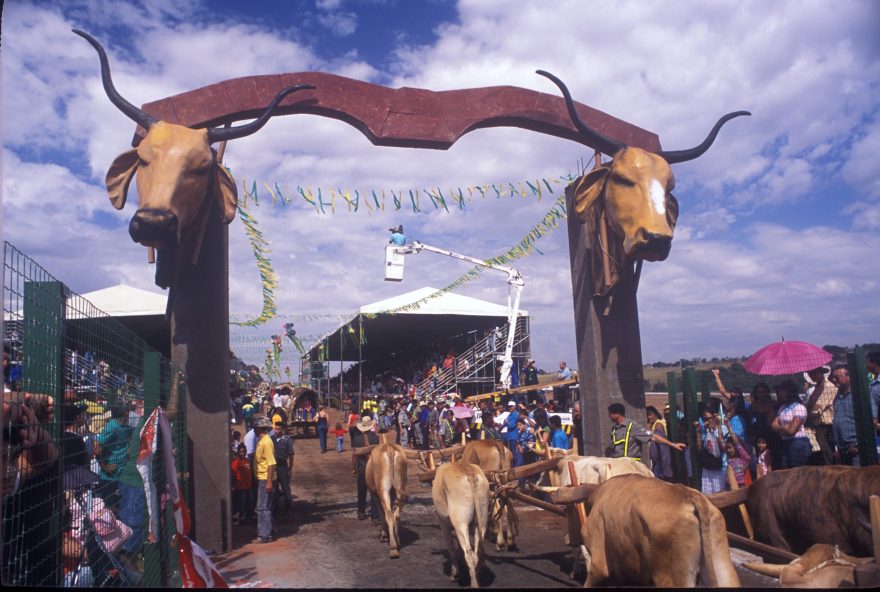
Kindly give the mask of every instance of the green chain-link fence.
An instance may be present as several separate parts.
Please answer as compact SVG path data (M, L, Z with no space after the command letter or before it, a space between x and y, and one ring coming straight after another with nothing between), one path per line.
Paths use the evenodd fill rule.
M182 377L165 358L124 325L93 306L12 245L3 242L3 342L4 346L3 465L2 581L4 585L87 586L180 586L177 556L170 543L174 528L172 509L164 494L166 481L160 445L150 471L160 499L160 530L155 543L147 543L144 485L135 463L141 426L158 404L164 408L173 428L172 444L181 490L189 503L188 449L185 392Z

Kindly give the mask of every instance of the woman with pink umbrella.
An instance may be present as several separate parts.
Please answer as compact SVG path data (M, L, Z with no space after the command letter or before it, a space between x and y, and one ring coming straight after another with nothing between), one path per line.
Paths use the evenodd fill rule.
M771 429L780 436L782 445L781 464L779 468L786 469L806 465L811 455L811 445L805 430L804 425L807 415L806 407L800 401L796 384L792 380L787 380L776 386L777 399L781 404L776 417L771 424Z
M811 453L811 446L804 427L807 414L806 407L799 401L797 385L793 381L787 380L776 387L777 401L780 405L775 418L770 425L773 434L779 436L782 450L777 458L782 469L806 465ZM828 363L832 358L830 353L810 343L799 341L787 341L783 338L780 342L773 343L762 348L748 359L744 364L745 369L750 372L763 375L784 375L800 373L814 369Z

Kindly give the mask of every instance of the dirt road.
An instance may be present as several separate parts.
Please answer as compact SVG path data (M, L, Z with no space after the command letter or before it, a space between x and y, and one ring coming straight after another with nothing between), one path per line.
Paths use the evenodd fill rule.
M443 538L434 513L430 489L418 482L419 471L414 462L409 462L408 497L402 513L400 559L390 560L387 543L378 542L379 524L356 518L356 487L346 435L345 453L335 452L335 439L331 438L327 454L320 454L317 438L297 438L292 488L295 501L292 513L276 520L277 540L263 544L251 543L256 536L256 524L238 526L233 528L233 551L214 559L229 583L252 587L319 588L444 588L462 585L450 581ZM569 579L572 553L562 540L565 529L563 519L526 505L516 504L520 520L517 551L497 552L493 544L486 544L487 557L479 584L494 588L557 588L580 587L583 582ZM775 582L762 577L757 581L743 581L744 585L766 585Z

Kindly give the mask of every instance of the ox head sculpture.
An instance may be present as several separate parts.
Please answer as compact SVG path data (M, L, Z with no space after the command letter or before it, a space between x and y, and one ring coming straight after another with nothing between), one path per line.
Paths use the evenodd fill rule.
M720 129L728 120L743 115L751 115L746 111L731 112L720 118L704 141L697 146L686 150L651 152L624 144L590 128L579 118L569 91L561 80L546 71L538 70L537 73L548 78L558 86L564 96L569 115L583 138L583 142L613 157L611 162L597 167L573 182L575 210L581 223L585 223L592 241L594 295L607 295L617 282L619 270L625 263L639 260L662 261L668 257L679 210L678 202L672 194L675 182L670 165L694 159L705 153L714 141ZM611 261L610 277L604 277L600 256L607 256ZM610 236L600 244L604 224L614 237Z
M146 130L146 134L136 148L120 154L113 162L106 176L106 184L111 204L118 210L124 207L132 178L137 174L138 208L129 224L129 233L133 241L160 251L155 282L163 288L174 284L181 262L196 259L199 250L201 235L211 204L215 203L225 224L233 220L237 204L237 193L234 179L218 160L217 154L210 144L239 138L255 133L267 122L282 99L294 91L315 88L309 85L294 85L281 90L257 119L250 123L233 128L192 129L184 126L161 121L131 104L117 92L112 82L108 60L103 47L91 36L81 30L72 30L91 44L99 54L103 87L110 101L123 113ZM186 242L190 242L189 249L181 249Z

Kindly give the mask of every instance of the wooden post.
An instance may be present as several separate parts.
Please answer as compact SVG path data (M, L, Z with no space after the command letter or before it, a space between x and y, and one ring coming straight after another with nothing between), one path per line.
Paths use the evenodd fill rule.
M217 468L229 466L228 423L229 385L228 356L229 331L228 326L228 227L221 222L216 206L212 206L208 216L199 261L195 264L184 263L170 297L171 319L171 355L173 365L185 371L187 392L187 428L192 447L192 471L195 497L191 501L194 539L206 550L225 552L231 548L231 498L229 478L217 479Z
M738 505L741 516L748 535L750 539L754 539L754 532L748 511L744 503L737 504ZM731 490L735 491L739 489L739 487L732 467L728 464L727 471L727 475Z
M627 416L644 423L645 400L643 382L642 361L634 271L632 265L624 265L620 270L619 282L614 289L613 307L605 315L607 298L593 297L591 243L586 228L574 214L567 217L575 324L575 337L577 345L580 413L582 420L582 432L575 436L583 439L585 455L602 455L607 444L611 426L606 407L612 403L623 403ZM567 212L575 212L573 184L565 189Z

